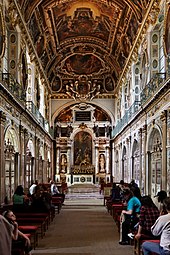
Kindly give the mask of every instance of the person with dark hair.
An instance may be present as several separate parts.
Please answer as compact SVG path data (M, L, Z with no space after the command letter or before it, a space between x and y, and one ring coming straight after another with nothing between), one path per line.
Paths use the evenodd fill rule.
M160 214L164 214L165 213L164 210L163 205L163 201L167 196L167 192L163 190L162 190L160 191L159 191L155 197L156 199L155 198L154 202L158 208L160 212Z
M115 184L117 183L113 183L111 193L111 200L112 202L119 201L120 201L120 188Z
M128 234L133 227L137 224L138 220L139 220L138 215L140 211L141 204L140 200L136 197L134 196L133 192L129 189L125 189L124 192L124 199L126 200L127 204L127 210L122 210L121 218L122 220L120 228L121 229L120 234L120 240L119 244L122 245L126 245L130 244L130 240Z
M170 197L168 197L164 199L163 203L167 212L167 214L159 216L159 217L151 228L151 231L154 236L160 236L160 243L158 243L147 241L142 244L142 250L144 255L148 255L154 253L162 255L170 255Z
M7 220L10 224L12 229L13 229L12 236L12 249L16 248L20 248L24 250L25 254L26 255L30 255L30 252L32 249L31 245L30 240L27 236L18 229L18 223L16 221L16 217L14 213L10 210L6 210L8 211L3 212L3 215Z
M139 220L138 231L136 235L135 236L136 239L140 239L142 234L143 234L149 238L153 238L153 233L152 235L151 228L152 226L160 215L160 213L158 209L154 203L150 196L143 196L141 199L141 204Z
M29 200L28 198L24 192L23 186L22 185L18 185L14 193L13 198L13 209L16 213L16 211L20 211L24 210L27 204L27 203Z

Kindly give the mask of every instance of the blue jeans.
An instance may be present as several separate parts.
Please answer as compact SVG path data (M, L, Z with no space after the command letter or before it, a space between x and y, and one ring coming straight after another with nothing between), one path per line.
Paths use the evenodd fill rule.
M152 252L156 253L160 255L170 255L170 251L165 250L161 247L159 243L156 243L147 241L143 243L142 246L142 250L144 255L150 255L151 253Z

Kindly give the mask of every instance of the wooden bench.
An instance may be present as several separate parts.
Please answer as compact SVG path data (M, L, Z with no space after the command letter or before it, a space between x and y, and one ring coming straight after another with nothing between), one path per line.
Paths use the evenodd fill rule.
M24 226L20 225L18 228L19 230L25 234L30 234L31 236L31 242L33 245L34 250L38 245L38 226L22 225Z
M58 196L55 197L54 195L52 198L52 203L55 207L56 205L58 209L58 213L59 215L62 206L62 202L63 198Z

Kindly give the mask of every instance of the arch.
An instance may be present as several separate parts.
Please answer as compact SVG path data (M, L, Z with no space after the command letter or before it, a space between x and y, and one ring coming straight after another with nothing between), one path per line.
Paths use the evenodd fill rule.
M132 149L132 177L139 186L140 178L140 173L141 169L139 168L140 166L139 148L139 144L137 140L135 139L134 138Z
M31 156L34 157L35 157L35 149L34 144L32 140L33 139L29 139L27 143L27 152L28 150L30 154L31 152Z
M71 107L79 103L75 103L75 101L71 101L73 102L69 102L64 104L57 109L54 113L51 119L51 125L54 126L55 120L58 115L63 111L64 111L65 108ZM88 103L88 105L90 105L94 107L94 105L99 107L99 108L103 107L102 108L109 116L111 120L111 123L114 127L115 119L113 115L108 108L106 108L103 104L102 106L99 104L95 102L95 104L93 101L93 104Z
M10 126L6 129L5 136L5 140L4 138L5 143L4 146L5 166L5 193L7 201L11 202L12 201L12 197L14 193L15 187L18 182L19 170L18 160L19 160L18 156L19 148L19 138L18 138L16 130L12 127Z
M157 192L161 190L162 182L161 184L162 168L162 135L159 129L155 127L151 130L149 137L148 138L148 183L149 193L153 196L157 194Z
M10 143L14 148L15 152L20 152L20 148L19 139L17 132L13 127L10 126L6 129L4 139L7 144L8 140Z
M114 172L114 176L113 176L115 180L116 181L120 181L118 180L122 178L120 178L120 174L119 170L120 172L119 167L119 152L117 149L115 152L115 162L114 167L115 165L114 170L115 168Z
M122 155L122 179L126 182L128 182L128 171L127 166L128 168L127 161L127 150L125 146L123 146Z

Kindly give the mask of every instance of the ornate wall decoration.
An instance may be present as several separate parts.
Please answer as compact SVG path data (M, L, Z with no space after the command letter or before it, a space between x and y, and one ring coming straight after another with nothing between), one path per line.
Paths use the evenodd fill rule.
M0 4L0 58L2 58L4 54L5 46L5 26L3 12L2 6Z
M165 50L165 54L168 55L170 54L170 3L167 10L167 12L165 20L165 29L164 40L165 48L164 46Z

